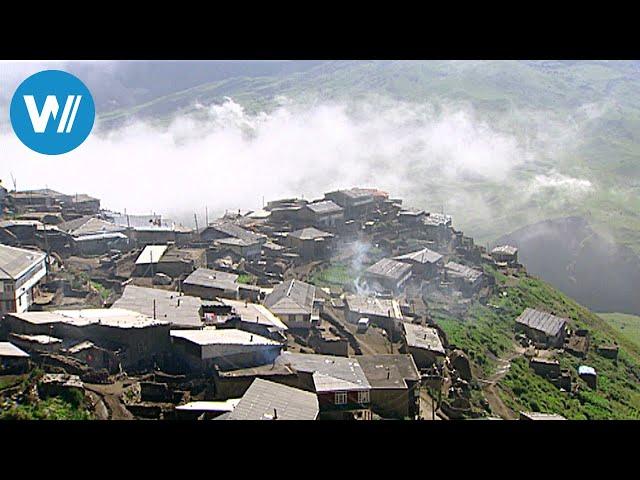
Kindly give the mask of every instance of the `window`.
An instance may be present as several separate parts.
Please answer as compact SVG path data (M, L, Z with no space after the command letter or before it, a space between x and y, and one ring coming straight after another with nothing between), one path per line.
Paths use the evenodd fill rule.
M345 405L347 402L347 393L345 392L336 392L335 395L335 404L338 405Z
M358 403L363 404L369 403L370 401L369 391L359 391L358 394Z

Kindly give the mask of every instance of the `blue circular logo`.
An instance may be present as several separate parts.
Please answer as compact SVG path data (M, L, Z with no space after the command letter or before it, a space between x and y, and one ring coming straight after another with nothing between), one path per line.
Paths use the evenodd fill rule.
M43 154L54 155L66 153L76 148L85 141L92 130L95 118L95 105L91 94L82 81L67 72L56 70L45 70L30 76L20 84L13 96L10 107L10 119L14 131L23 144L35 151Z

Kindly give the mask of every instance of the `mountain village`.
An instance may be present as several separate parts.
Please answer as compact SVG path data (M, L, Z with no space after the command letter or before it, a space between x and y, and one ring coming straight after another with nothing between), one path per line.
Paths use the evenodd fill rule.
M450 215L413 208L377 188L354 188L329 192L313 202L302 198L273 199L254 211L229 211L223 216L189 228L159 215L137 215L104 210L99 199L83 194L63 194L52 190L10 191L0 189L0 414L56 396L81 407L94 419L337 420L405 419L410 420L487 419L564 419L555 411L522 411L507 415L493 387L508 366L487 378L473 365L474 354L448 337L433 313L441 311L463 323L474 301L494 309L490 297L505 294L496 282L496 274L509 281L527 274L513 245L485 248L454 227ZM586 363L575 371L562 367L557 356L572 355L583 358L591 347L614 362L619 354L617 345L591 345L588 331L573 329L567 319L548 310L527 308L510 319L515 351L528 361L529 367L570 396L578 389L598 389L598 372Z

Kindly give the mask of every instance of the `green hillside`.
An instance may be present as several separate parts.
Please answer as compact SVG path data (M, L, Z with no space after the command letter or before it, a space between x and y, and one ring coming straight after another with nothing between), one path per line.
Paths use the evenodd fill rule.
M618 332L618 334L634 344L640 349L640 316L617 313L600 313L599 316L601 317Z
M481 378L488 378L494 373L499 360L515 355L508 372L498 383L497 387L504 404L514 412L526 410L560 414L571 419L640 419L640 347L606 323L603 319L578 304L542 281L522 274L509 278L487 267L486 272L496 277L499 293L490 299L487 306L477 304L471 308L464 322L435 315L436 320L447 334L449 341L467 352ZM515 354L516 346L514 332L515 319L527 307L543 309L568 318L572 329L587 329L591 336L591 347L586 358L581 359L566 353L557 356L561 366L570 370L574 381L581 386L577 394L562 391L547 380L535 374L524 357ZM598 373L598 390L591 390L577 376L577 368L581 365L593 366ZM615 343L621 347L618 362L603 357L596 352L595 345ZM483 410L481 388L476 385L476 408Z

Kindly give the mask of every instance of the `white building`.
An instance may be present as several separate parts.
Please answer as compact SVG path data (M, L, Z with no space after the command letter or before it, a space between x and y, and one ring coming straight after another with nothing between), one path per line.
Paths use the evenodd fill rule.
M42 252L12 247L0 244L0 314L11 313L21 313L27 311L33 302L33 289L46 274L46 254Z

